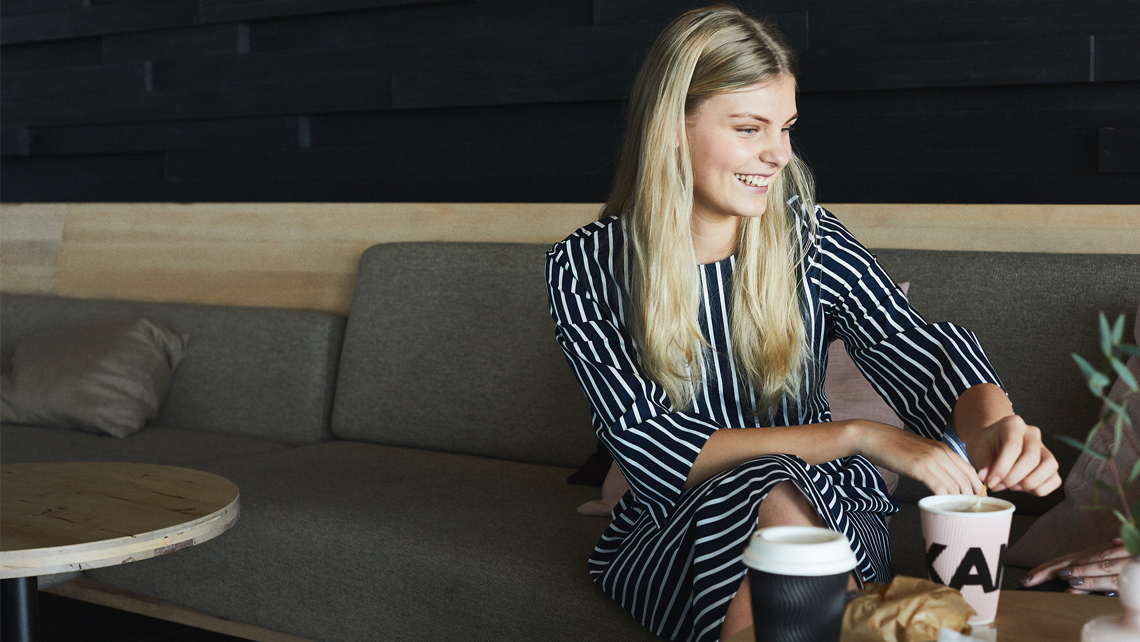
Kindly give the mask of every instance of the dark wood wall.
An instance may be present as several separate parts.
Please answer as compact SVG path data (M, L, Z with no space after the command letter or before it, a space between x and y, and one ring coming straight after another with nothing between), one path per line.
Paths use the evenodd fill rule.
M704 3L654 0L4 0L0 7L0 198L6 201L457 201L592 202L604 200L611 179L629 85L654 36L679 10ZM771 0L742 4L775 17L802 58L800 120L793 138L817 173L822 201L840 202L1140 203L1140 3L1135 0Z

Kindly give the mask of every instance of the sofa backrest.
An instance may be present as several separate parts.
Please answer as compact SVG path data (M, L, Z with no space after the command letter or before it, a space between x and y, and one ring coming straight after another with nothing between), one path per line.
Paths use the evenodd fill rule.
M596 448L587 404L555 340L553 323L549 315L544 275L545 245L429 242L384 244L370 247L361 258L340 366L332 425L334 436L391 445L577 467Z
M345 319L330 313L279 309L81 299L48 296L4 294L0 299L0 367L7 371L17 343L30 334L113 317L143 317L189 334L186 356L178 367L157 422L163 425L243 435L294 444L318 443L330 438L329 422L335 377Z
M1140 298L1140 255L1061 254L908 250L875 250L880 262L896 282L910 281L909 300L929 322L952 321L974 332L1003 381L1016 412L1046 433L1045 443L1060 460L1062 474L1070 470L1080 452L1054 438L1060 433L1082 441L1097 419L1099 401L1088 391L1081 373L1071 356L1074 352L1092 360L1100 357L1098 315L1103 310L1112 322L1121 312L1126 315L1126 328L1132 328ZM1022 514L1039 514L1062 499L1060 491L1047 498L1034 498L1020 493L1009 496ZM900 485L900 494L906 495L907 489Z

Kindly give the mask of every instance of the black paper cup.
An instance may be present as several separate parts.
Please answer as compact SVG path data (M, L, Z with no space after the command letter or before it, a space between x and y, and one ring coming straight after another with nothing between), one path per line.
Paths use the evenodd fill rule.
M849 574L857 562L847 540L841 533L822 528L788 526L760 529L753 535L743 557L750 583L753 621L756 642L837 642L840 638Z

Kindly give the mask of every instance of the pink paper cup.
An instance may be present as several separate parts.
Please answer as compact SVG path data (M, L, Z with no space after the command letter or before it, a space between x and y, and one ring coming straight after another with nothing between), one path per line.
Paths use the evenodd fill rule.
M962 507L974 505L978 499L975 495L934 495L919 500L923 536L925 541L925 565L930 580L959 590L966 601L977 613L968 621L972 624L989 624L996 616L1004 568L1004 558L1008 543L1014 505L1002 499L988 497L981 500L987 512L962 512Z

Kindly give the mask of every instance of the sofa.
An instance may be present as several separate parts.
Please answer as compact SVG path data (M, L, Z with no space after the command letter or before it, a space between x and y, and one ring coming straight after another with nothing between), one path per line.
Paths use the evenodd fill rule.
M308 640L656 640L589 581L585 561L607 520L575 514L575 507L598 496L598 489L566 482L596 448L587 405L554 339L543 275L545 245L438 242L374 245L362 255L348 317L314 311L82 299L10 294L0 296L0 364L6 370L21 339L48 330L113 317L146 317L190 336L158 417L137 434L121 439L71 429L21 425L0 426L0 461L118 460L185 466L223 475L241 491L241 518L229 532L197 546L143 562L84 571L86 585L262 629ZM882 249L878 258L895 280L911 282L909 298L929 321L951 320L975 331L999 373L1019 414L1049 433L1083 437L1098 410L1069 354L1097 352L1097 312L1134 314L1140 297L1140 255L1045 254ZM905 479L896 493L903 508L890 524L895 572L922 577L924 565L916 502L927 490ZM1013 539L1060 499L1060 491L1047 499L1002 493L1017 504ZM1065 473L1078 452L1047 437ZM1014 587L1018 568L1006 571L1005 588Z

